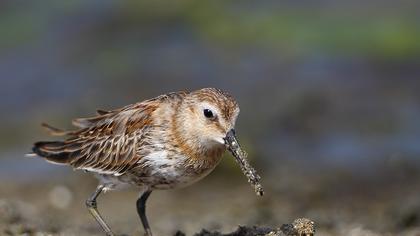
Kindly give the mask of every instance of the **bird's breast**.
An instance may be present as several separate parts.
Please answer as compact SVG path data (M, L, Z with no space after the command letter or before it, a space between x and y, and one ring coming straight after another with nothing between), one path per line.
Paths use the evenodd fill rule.
M191 184L201 179L211 172L217 165L221 159L221 155L208 157L204 155L197 159L197 157L191 158L193 157L171 150L156 150L143 157L137 164L137 168L133 169L132 174L137 175L137 181L139 185L147 185L156 189L163 189L183 187Z

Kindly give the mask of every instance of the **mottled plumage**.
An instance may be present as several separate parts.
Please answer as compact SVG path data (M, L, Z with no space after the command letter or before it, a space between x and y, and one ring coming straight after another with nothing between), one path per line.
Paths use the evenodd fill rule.
M239 112L238 105L233 97L220 90L212 88L207 88L196 91L169 93L158 97L111 111L97 110L97 116L89 118L74 119L73 124L77 129L69 131L63 131L44 124L52 135L66 137L61 141L36 142L32 151L52 163L68 165L74 168L91 172L100 177L101 182L97 190L87 202L88 207L107 234L112 235L111 231L96 210L96 198L102 190L118 188L119 186L130 185L141 187L144 194L137 204L141 219L148 235L152 235L144 213L144 204L151 191L155 189L166 189L186 186L202 178L212 171L219 162L225 149L225 138L228 132L233 129Z

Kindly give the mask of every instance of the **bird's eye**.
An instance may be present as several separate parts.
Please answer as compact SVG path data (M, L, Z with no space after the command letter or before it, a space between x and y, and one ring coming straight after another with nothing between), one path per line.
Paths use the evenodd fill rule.
M214 116L213 112L209 109L204 109L203 112L205 117L208 118L214 118Z

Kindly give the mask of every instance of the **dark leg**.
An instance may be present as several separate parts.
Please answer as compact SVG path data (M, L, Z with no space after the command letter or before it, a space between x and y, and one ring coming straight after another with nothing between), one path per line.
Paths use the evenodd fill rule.
M99 185L94 193L87 199L86 204L86 205L88 209L91 214L100 225L103 230L106 234L108 236L114 236L110 228L103 219L97 209L97 204L96 199L100 194L104 188L106 186L102 185Z
M146 216L145 211L146 210L145 207L146 201L150 195L152 191L148 190L149 191L144 192L141 196L137 201L136 203L137 207L137 211L139 215L145 231L145 235L148 236L152 236L152 233Z

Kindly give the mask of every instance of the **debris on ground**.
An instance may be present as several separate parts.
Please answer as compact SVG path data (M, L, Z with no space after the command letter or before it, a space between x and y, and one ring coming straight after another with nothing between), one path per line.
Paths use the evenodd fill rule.
M314 222L308 219L304 218L300 218L295 220L290 224L284 224L278 229L267 227L261 227L255 226L251 227L245 226L239 226L237 230L231 233L224 234L219 232L211 232L205 229L204 229L199 233L194 234L194 236L313 236L315 233L315 226ZM185 236L185 234L179 231L173 236Z

